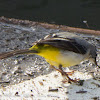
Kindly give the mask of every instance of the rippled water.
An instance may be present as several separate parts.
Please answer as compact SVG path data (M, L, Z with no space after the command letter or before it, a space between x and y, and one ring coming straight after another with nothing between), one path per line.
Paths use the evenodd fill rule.
M100 28L100 20L99 22L100 16L100 0L62 0L29 0L31 1L27 0L1 0L0 5L0 16L4 16L12 18L25 19L36 21L49 22L49 23L62 24L75 27L80 27L84 28L97 29L99 30ZM87 24L83 22L86 21L88 25L85 25Z

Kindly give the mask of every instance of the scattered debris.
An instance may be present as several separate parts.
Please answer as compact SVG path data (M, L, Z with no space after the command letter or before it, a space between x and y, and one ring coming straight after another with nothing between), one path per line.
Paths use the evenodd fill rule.
M81 90L79 91L75 92L77 93L87 93L87 91Z

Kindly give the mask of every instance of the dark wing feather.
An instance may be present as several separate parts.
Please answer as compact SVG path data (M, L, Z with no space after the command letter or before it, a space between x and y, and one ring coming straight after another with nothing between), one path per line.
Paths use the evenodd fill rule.
M57 38L53 39L55 38L51 39L42 40L37 44L46 44L59 48L66 50L76 52L74 53L85 54L86 52L86 47L78 43L77 43L75 39L60 39L62 38L57 39L59 38L55 39Z

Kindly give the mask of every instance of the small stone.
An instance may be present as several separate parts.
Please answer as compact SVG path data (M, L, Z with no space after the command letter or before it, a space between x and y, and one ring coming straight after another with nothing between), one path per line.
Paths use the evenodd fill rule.
M20 61L16 60L14 61L15 65L19 64L19 62Z

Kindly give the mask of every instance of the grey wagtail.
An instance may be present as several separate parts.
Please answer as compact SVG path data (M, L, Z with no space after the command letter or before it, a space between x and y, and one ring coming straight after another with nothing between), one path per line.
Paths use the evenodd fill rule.
M43 39L40 40L34 43L34 44L31 48L23 50L17 50L9 52L1 53L0 55L0 59L2 59L12 56L20 54L36 54L45 58L46 60L52 67L60 72L64 75L66 75L70 82L71 81L75 82L75 80L71 79L68 75L67 73L62 70L62 67L67 67L76 65L80 63L80 62L88 59L89 60L95 64L97 65L96 58L97 54L96 53L96 47L89 43L85 40L78 36L70 33L68 32L59 32L61 33L57 33L51 34L47 36ZM58 68L58 69L54 67L55 66L59 67Z

